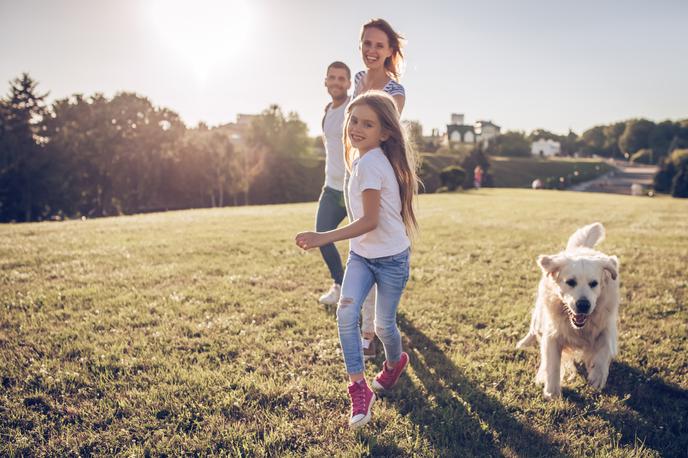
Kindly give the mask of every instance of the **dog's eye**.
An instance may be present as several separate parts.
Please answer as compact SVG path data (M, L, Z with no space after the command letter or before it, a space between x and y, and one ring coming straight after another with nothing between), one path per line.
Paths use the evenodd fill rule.
M589 281L589 285L591 288L595 288L598 284L599 283L595 280L594 280L590 282Z
M577 283L575 279L570 279L566 281L566 284L571 287L576 287Z

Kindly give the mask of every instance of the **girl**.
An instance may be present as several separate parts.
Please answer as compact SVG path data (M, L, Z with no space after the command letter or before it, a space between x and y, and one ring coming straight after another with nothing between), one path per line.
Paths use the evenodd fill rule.
M356 98L347 108L347 115L344 127L344 144L345 164L351 175L346 189L352 222L345 227L327 232L301 232L296 237L297 245L306 250L341 240L350 239L350 252L345 271L337 314L339 337L350 382L348 389L352 406L349 424L355 428L365 425L370 419L375 395L366 382L364 375L364 360L358 323L362 304L373 285L377 285L376 317L376 334L384 346L386 361L371 385L377 390L388 390L394 386L408 363L408 355L402 351L400 334L396 324L397 307L409 275L409 257L410 237L418 230L413 205L418 186L414 156L405 139L394 100L386 93L379 91L369 91Z
M405 89L399 82L404 60L402 50L404 39L391 26L388 22L382 19L372 19L362 26L360 37L359 47L366 70L358 72L354 78L354 87L353 98L369 90L381 90L392 96L395 101L399 115L402 111L405 103ZM365 360L375 357L376 353L374 328L375 308L375 293L373 289L363 304L361 326L364 355Z

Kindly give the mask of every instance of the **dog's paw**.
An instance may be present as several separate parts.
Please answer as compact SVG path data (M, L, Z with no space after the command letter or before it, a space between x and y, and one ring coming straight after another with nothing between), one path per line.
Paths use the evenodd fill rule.
M536 385L544 385L546 381L546 372L542 369L538 371L536 375L535 380Z
M527 335L516 344L516 349L524 349L527 347L534 345L536 338L534 334L530 333L527 334Z
M543 390L543 395L546 400L551 400L560 399L562 394L561 389L562 388L558 386L556 387L551 387L551 388L546 386Z
M608 376L608 367L604 365L593 365L590 370L588 374L588 381L590 385L594 388L599 390L603 389L606 383Z

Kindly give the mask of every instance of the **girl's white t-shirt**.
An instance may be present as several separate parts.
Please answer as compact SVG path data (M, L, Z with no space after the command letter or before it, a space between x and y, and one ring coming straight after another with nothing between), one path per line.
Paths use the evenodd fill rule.
M348 182L347 194L352 222L364 216L362 197L362 192L367 189L380 190L380 209L378 226L373 230L360 236L350 239L350 249L360 256L367 258L376 258L394 255L403 251L409 247L410 243L401 214L402 205L398 183L392 167L384 152L379 148L375 148L353 161L351 175Z

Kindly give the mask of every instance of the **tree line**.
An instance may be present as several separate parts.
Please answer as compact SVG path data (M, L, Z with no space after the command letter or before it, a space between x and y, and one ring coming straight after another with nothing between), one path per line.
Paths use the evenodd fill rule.
M322 185L324 164L318 149L321 138L309 139L306 124L294 113L285 114L276 104L267 108L242 130L240 139L233 138L237 131L228 125L211 128L202 123L193 128L187 127L173 110L154 106L148 98L125 91L109 99L101 94L86 96L78 94L46 104L47 93L41 93L36 82L26 73L10 82L9 94L0 99L0 222L118 215L151 211L235 205L296 202L316 199ZM686 162L682 150L688 148L688 120L654 123L643 118L590 128L580 136L571 131L566 135L558 135L542 129L527 134L517 131L506 132L495 139L485 148L478 147L457 164L465 167L467 187L472 183L472 171L476 165L481 165L489 181L489 155L512 156L530 156L530 143L540 137L561 142L563 154L598 155L660 164L663 173L656 182L658 191L674 193L674 177L684 181ZM433 179L440 187L439 172L428 164L421 172L431 193ZM408 131L413 141L414 130Z
M260 203L274 203L314 199L320 184L304 188L299 172L322 166L313 153L313 142L308 136L306 124L294 113L284 114L278 106L271 106L253 120L240 142L231 140L227 126L210 128L201 123L195 128L187 128L177 114L169 109L156 107L146 97L122 91L110 99L101 94L86 96L78 94L46 104L47 93L41 93L36 82L26 73L11 82L9 93L0 100L0 221L34 221L48 219L118 215L147 211ZM310 174L322 180L322 172L318 170Z
M521 156L526 157L531 155L531 143L538 139L551 139L560 143L562 155L572 155L577 154L585 156L595 155L608 158L627 159L636 162L659 164L675 150L688 148L688 119L675 122L668 120L657 123L644 119L633 119L625 121L592 127L579 135L572 131L565 135L559 135L543 129L537 129L527 134L521 131L509 131L498 136L485 150L487 154L499 156Z

